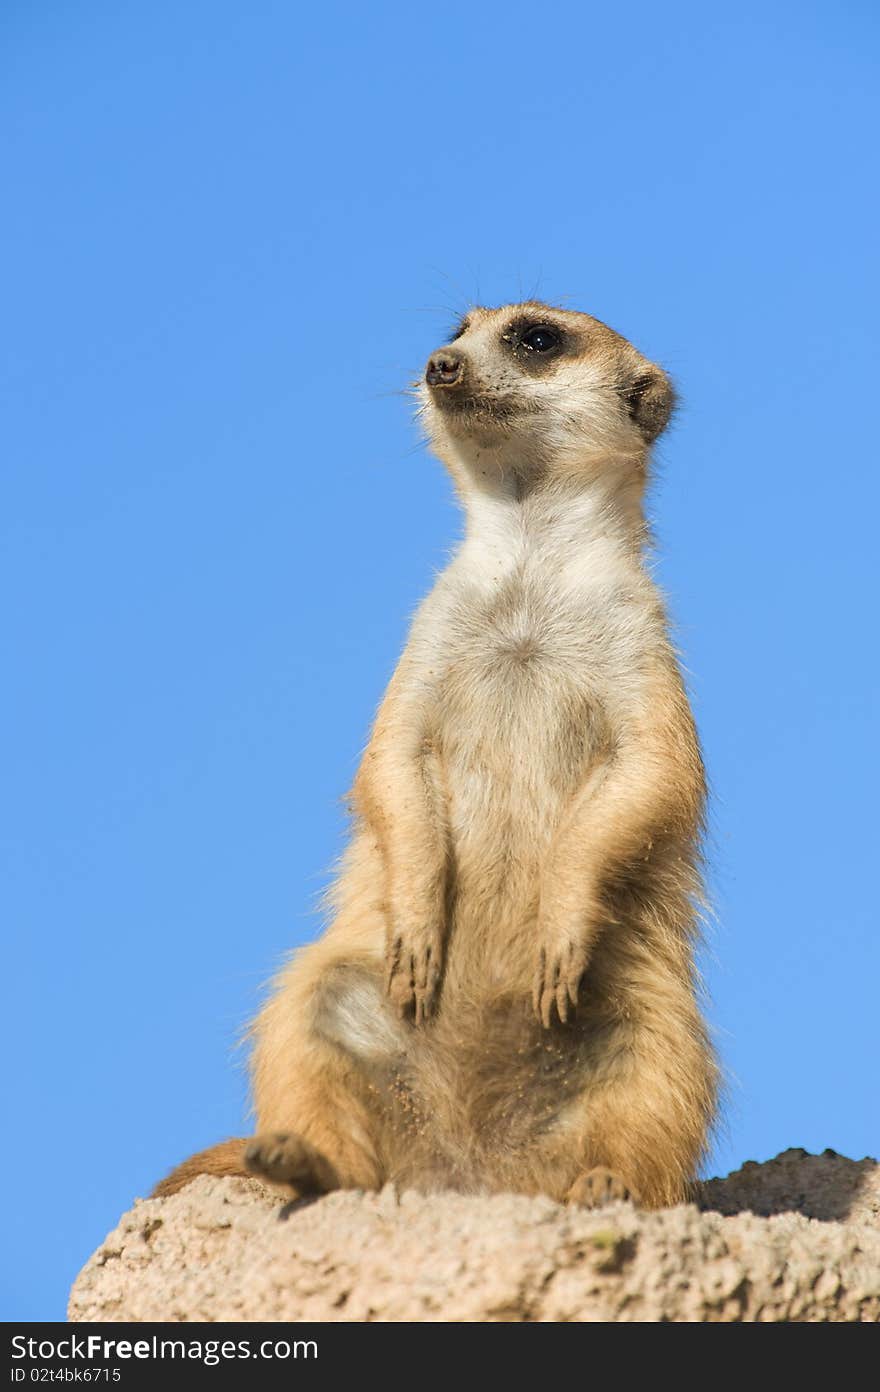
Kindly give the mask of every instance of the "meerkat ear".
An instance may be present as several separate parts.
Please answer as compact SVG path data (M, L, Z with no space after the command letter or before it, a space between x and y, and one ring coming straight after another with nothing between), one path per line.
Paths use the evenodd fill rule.
M640 368L623 391L623 396L630 414L648 444L653 443L666 428L675 406L676 396L671 382L666 373L654 365L645 363Z

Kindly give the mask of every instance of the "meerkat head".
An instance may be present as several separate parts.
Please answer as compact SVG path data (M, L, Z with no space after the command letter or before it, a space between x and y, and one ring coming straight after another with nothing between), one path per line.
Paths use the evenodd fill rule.
M506 481L525 491L545 479L591 479L603 473L643 477L649 448L668 423L675 397L667 374L643 357L626 339L588 315L531 301L494 309L474 307L460 321L447 344L433 353L417 390L421 413L431 444L462 486L495 486Z

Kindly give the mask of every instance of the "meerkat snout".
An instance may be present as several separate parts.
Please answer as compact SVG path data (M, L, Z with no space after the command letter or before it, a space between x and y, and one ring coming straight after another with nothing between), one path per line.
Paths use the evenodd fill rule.
M454 385L460 381L463 375L463 361L460 353L453 348L445 348L432 355L427 365L425 380L429 387L436 387L447 388Z

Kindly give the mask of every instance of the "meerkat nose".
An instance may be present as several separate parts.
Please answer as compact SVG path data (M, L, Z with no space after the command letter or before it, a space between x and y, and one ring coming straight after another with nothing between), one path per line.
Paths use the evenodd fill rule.
M426 382L430 387L454 385L461 378L463 371L463 362L461 356L453 349L444 349L431 357L427 365L426 374Z

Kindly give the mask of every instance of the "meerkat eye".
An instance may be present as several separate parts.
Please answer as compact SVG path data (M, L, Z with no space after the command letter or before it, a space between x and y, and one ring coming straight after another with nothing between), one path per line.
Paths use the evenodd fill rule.
M530 329L523 334L520 341L522 345L532 351L540 353L546 353L559 345L560 338L557 332L548 326L539 325Z

